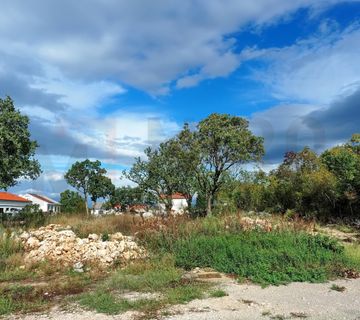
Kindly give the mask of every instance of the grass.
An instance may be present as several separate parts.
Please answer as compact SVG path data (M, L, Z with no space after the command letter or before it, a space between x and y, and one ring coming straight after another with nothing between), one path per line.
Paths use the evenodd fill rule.
M61 214L59 215L51 216L47 219L46 224L58 224L66 226L70 225L74 231L79 237L84 238L93 233L97 234L108 235L113 233L120 232L126 235L130 235L135 233L139 227L141 229L142 219L129 214L117 215L108 215L101 217L87 216L83 214L74 214L70 215L66 214Z
M211 267L218 271L231 274L235 274L241 279L248 279L263 285L273 284L277 285L297 281L322 282L341 275L344 270L360 268L360 261L357 257L359 251L343 248L336 240L320 235L313 236L304 231L295 231L294 227L288 229L282 227L270 232L266 232L259 230L241 230L241 224L235 215L233 222L228 218L207 218L190 222L186 222L182 225L172 225L168 228L163 228L154 232L150 230L140 236L142 243L147 246L150 251L163 253L168 252L174 254L176 266L189 270L196 267Z
M211 291L209 295L210 295L210 297L216 298L225 297L223 296L228 296L228 294L223 290L219 289L217 290Z
M41 292L30 286L20 285L10 285L0 290L0 315L4 315L9 314L15 312L33 312L43 310L46 302Z
M335 284L334 284L329 288L332 290L340 292L344 292L346 289L346 287L337 285Z
M168 255L161 258L144 261L138 261L124 269L117 271L106 280L98 285L95 291L86 293L80 296L79 303L86 308L109 314L117 314L129 310L136 310L145 312L148 314L154 314L159 310L167 305L187 303L192 300L204 297L204 292L209 289L209 285L193 282L186 282L181 279L182 271L175 267L174 262L171 256ZM129 292L144 292L155 293L159 295L156 299L149 299L129 300L122 297L122 294Z

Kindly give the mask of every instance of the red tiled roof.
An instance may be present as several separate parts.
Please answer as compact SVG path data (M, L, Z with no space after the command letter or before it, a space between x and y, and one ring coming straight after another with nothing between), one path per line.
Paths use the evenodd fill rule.
M49 199L39 195L31 193L29 193L30 195L41 200L51 204L52 204L56 203L54 202Z
M25 202L32 202L28 200L17 195L6 192L0 192L0 201L8 201Z
M176 193L172 194L171 198L174 199L186 199L190 198L189 196L181 193ZM164 194L163 195L162 193L161 198L165 198L168 196Z

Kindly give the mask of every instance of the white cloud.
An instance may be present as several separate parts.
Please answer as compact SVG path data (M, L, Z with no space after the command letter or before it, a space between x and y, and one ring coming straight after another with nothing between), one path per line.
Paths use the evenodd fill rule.
M35 3L17 0L4 0L2 4L2 16L12 18L0 20L0 35L4 50L12 55L18 55L61 70L65 77L71 79L90 79L93 84L107 79L110 83L119 81L156 94L166 94L170 84L180 78L191 76L193 69L198 76L197 81L222 76L226 76L237 68L239 64L238 57L232 52L236 41L228 35L250 25L255 28L274 23L279 19L283 19L296 10L303 7L318 8L340 2L342 0L295 0L291 1L277 0L240 1L234 0L225 0L201 1L181 0L166 2L159 0L149 2L139 1L127 1L123 2L94 0L84 5L78 2L66 0L51 5L45 0L40 0ZM52 81L46 84L47 88L55 86L58 92L60 87L69 97L68 86ZM73 97L81 105L88 102L81 94ZM189 85L189 81L180 81L178 87Z
M287 101L304 101L317 104L326 105L340 95L347 95L355 90L360 84L360 26L355 24L341 32L336 29L336 25L327 22L320 27L319 34L308 39L299 41L295 44L291 46L278 49L276 48L262 51L259 59L269 64L265 70L258 70L254 72L253 78L257 81L262 82L267 85L271 94L280 100Z

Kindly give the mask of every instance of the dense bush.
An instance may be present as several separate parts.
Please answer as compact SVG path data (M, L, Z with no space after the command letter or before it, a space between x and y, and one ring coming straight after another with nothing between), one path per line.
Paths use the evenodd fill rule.
M347 263L343 253L343 249L334 241L327 238L318 236L314 237L304 233L279 232L268 233L256 231L252 231L233 235L221 235L213 237L198 235L189 239L179 239L173 247L177 265L189 269L196 267L211 267L223 272L235 274L242 278L246 278L262 284L279 284L294 281L307 281L314 282L323 281L335 275L339 266L346 267Z

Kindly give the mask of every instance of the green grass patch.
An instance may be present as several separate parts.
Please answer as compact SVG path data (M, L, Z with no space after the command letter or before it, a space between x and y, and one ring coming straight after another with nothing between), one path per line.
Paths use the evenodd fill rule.
M331 290L340 292L344 292L346 289L346 287L337 285L335 284L333 284L330 288Z
M130 310L136 310L145 312L147 314L154 314L164 306L174 304L181 304L204 297L204 292L209 289L209 285L193 282L188 282L181 279L183 271L176 267L174 259L169 255L161 257L157 257L150 260L135 262L122 270L115 271L113 275L98 285L95 291L82 294L79 299L80 305L98 312L109 314L118 314ZM122 293L131 292L147 292L160 294L156 299L148 298L150 299L129 300L122 297Z
M5 287L0 290L0 315L4 315L9 314L15 312L29 312L42 310L46 304L46 302L38 292L34 288L30 286L16 285L11 285L6 287Z
M167 255L160 259L156 259L138 262L114 273L104 284L104 288L109 288L117 290L128 290L144 292L158 291L171 286L179 282L182 274L181 270L175 267L174 260L171 256Z
M346 255L344 249L336 240L320 235L315 236L302 232L281 231L267 232L255 230L240 232L236 234L226 233L209 236L195 233L182 238L174 239L170 245L166 234L158 233L152 243L157 248L161 247L161 251L170 251L174 253L176 266L184 268L188 270L197 267L210 267L222 272L236 274L241 278L249 279L257 283L264 285L272 284L277 285L297 281L322 282L340 274L342 270L349 268L359 268L360 263Z
M228 295L224 290L218 289L213 291L210 291L209 296L210 294L210 297L218 298L226 296L228 296Z
M203 294L204 288L199 284L190 284L186 285L182 285L167 289L165 293L166 297L166 302L169 304L183 304L191 301L195 299L200 299L204 297L204 292Z

